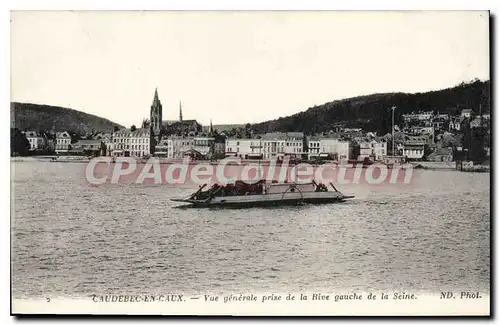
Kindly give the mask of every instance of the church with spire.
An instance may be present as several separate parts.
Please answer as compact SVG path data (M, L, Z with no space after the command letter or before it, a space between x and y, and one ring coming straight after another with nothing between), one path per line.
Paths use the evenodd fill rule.
M180 136L185 135L198 135L202 130L202 126L195 120L184 120L183 115L182 104L179 100L179 120L165 120L162 122L164 130L167 135L176 135Z
M155 136L160 136L162 129L163 122L162 117L162 105L158 95L157 87L155 90L153 101L151 106L150 115L150 119L151 129Z

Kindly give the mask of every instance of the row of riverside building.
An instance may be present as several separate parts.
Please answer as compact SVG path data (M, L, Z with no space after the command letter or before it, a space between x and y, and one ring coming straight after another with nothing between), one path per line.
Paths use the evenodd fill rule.
M477 116L469 109L464 109L458 114L454 116L426 111L414 112L402 115L401 125L394 127L394 135L388 134L381 136L355 128L338 128L334 131L311 136L307 136L301 132L273 132L256 135L252 134L245 137L227 137L223 131L219 133L210 126L205 129L195 120L183 120L182 106L179 102L179 120L163 120L162 106L156 88L148 119L144 120L140 128L126 128L112 132L100 132L86 136L82 139L76 139L70 131L58 132L52 138L40 133L29 131L25 132L32 151L43 149L55 152L60 155L97 155L145 158L152 156L173 159L181 159L187 156L196 159L220 159L226 157L237 157L243 159L282 159L286 157L304 160L364 160L379 161L389 155L404 157L408 160L420 160L424 158L425 148L430 149L435 155L430 157L436 160L451 160L451 146L443 147L443 138L459 134L461 129L486 125L489 131L489 113ZM394 153L388 151L395 139Z
M224 132L219 133L213 129L211 121L208 130L203 130L202 126L195 120L183 120L182 104L179 102L179 120L163 120L163 109L157 90L155 89L149 120L136 130L126 128L113 133L111 142L107 144L107 154L113 156L147 157L154 156L175 159L181 159L187 156L196 159L218 159L226 157L236 157L244 159L282 159L286 157L305 160L327 159L334 160L341 160L370 158L376 160L387 154L387 141L372 135L357 134L359 136L348 140L340 135L327 134L308 137L301 132L272 132L245 138L235 138L227 137Z

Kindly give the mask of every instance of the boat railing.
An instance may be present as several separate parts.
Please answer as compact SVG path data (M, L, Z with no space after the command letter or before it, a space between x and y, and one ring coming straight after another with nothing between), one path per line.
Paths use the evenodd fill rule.
M291 192L292 193L296 191L296 189L299 193L301 197L300 200L303 200L303 196L304 197L302 192L297 186L296 188L296 184L291 184L291 186L284 191L282 195L281 200L283 200L287 192Z

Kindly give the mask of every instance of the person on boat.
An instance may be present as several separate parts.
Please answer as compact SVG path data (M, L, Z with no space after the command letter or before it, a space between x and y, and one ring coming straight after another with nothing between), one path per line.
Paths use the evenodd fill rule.
M319 183L316 188L315 191L318 192L323 192L328 191L327 187L323 183Z

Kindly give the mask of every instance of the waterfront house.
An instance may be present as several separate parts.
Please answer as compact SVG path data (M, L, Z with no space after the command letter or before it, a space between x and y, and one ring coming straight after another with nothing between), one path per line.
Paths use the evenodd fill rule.
M146 157L150 155L150 143L151 139L150 128L138 128L130 133L130 156L135 157Z
M263 142L261 139L251 138L246 139L230 138L225 139L225 155L229 157L237 157L245 159L258 159L263 158Z
M358 140L357 142L359 146L359 153L358 160L361 161L365 160L366 158L378 161L381 160L382 157L387 155L387 142L381 139L375 138L377 139L370 139Z
M71 148L72 137L71 136L68 131L65 131L61 132L57 132L56 134L56 138L55 149L56 153L64 153L68 152Z
M301 158L304 151L304 144L305 140L303 132L291 132L285 133L277 132L262 134L263 156L266 159L282 159L286 156L296 158Z
M318 159L320 158L320 154L321 146L320 137L312 136L308 138L308 160Z
M308 159L320 159L343 160L348 160L350 147L348 141L344 141L337 138L309 137L308 142Z
M429 137L423 136L419 136L405 135L404 139L404 143L397 148L402 151L404 156L409 160L419 160L423 158L425 145L426 145Z
M126 156L126 157L130 156L132 131L130 129L124 128L113 133L113 137L112 138L113 142L113 146L112 155L115 156Z
M83 139L85 140L80 140L73 144L72 148L69 151L70 154L77 155L82 155L97 156L104 155L106 151L105 144L101 140L87 139Z
M39 151L44 150L47 144L47 139L45 135L39 132L33 131L27 131L23 132L29 142L30 146L30 151Z

